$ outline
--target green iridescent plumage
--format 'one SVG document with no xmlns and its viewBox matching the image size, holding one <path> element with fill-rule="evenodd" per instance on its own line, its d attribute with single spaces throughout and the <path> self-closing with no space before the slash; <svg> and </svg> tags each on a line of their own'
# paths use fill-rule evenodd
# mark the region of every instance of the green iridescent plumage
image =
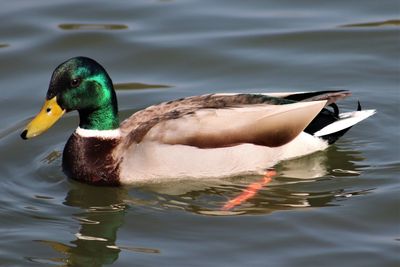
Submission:
<svg viewBox="0 0 400 267">
<path fill-rule="evenodd" d="M 107 130 L 119 128 L 118 108 L 116 96 L 113 87 L 111 79 L 103 68 L 96 62 L 90 58 L 82 57 L 76 57 L 65 62 L 58 66 L 53 73 L 49 88 L 47 95 L 47 100 L 56 96 L 59 104 L 64 110 L 78 110 L 80 118 L 80 127 L 85 129 L 100 130 Z"/>
</svg>

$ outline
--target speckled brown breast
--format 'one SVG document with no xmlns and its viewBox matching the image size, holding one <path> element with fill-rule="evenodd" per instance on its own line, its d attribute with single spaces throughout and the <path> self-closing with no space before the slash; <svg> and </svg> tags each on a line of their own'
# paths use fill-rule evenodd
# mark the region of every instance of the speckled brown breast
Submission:
<svg viewBox="0 0 400 267">
<path fill-rule="evenodd" d="M 62 164 L 63 170 L 69 178 L 92 184 L 101 185 L 119 185 L 119 162 L 113 158 L 112 153 L 113 149 L 118 145 L 118 139 L 105 139 L 97 137 L 82 137 L 75 133 L 70 137 L 65 146 L 63 153 L 63 157 Z"/>
</svg>

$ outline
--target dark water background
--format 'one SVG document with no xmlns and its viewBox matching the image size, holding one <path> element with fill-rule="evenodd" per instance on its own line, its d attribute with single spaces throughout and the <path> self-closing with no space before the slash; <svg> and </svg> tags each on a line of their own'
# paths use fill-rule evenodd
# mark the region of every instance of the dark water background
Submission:
<svg viewBox="0 0 400 267">
<path fill-rule="evenodd" d="M 99 266 L 109 264 L 119 266 L 400 266 L 399 128 L 400 100 L 400 5 L 398 1 L 208 1 L 174 0 L 155 1 L 1 1 L 0 17 L 0 266 Z M 353 91 L 353 97 L 341 103 L 342 110 L 354 110 L 358 99 L 365 108 L 377 108 L 377 114 L 354 128 L 336 144 L 326 151 L 278 165 L 279 176 L 252 199 L 230 212 L 220 212 L 222 205 L 259 177 L 243 177 L 221 181 L 197 181 L 117 188 L 94 187 L 68 180 L 62 172 L 60 154 L 66 140 L 77 125 L 77 113 L 69 114 L 47 133 L 28 142 L 20 140 L 19 134 L 24 125 L 41 107 L 52 71 L 62 61 L 77 55 L 89 56 L 101 62 L 109 72 L 117 87 L 122 119 L 151 104 L 184 96 L 218 92 L 257 92 L 347 89 Z"/>
</svg>

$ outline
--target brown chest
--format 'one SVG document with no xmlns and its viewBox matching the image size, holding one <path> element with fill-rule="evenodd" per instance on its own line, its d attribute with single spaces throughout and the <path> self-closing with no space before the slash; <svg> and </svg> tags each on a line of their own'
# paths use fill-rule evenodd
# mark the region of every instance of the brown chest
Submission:
<svg viewBox="0 0 400 267">
<path fill-rule="evenodd" d="M 62 162 L 63 170 L 69 178 L 92 184 L 101 185 L 119 185 L 119 161 L 113 158 L 113 150 L 118 144 L 118 139 L 110 138 L 88 137 L 82 137 L 75 133 L 68 139 L 63 152 L 63 160 Z"/>
</svg>

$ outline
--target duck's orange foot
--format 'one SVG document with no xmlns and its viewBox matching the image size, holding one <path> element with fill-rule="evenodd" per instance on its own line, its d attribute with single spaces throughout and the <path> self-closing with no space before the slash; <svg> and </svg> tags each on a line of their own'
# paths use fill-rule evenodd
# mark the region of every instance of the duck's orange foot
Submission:
<svg viewBox="0 0 400 267">
<path fill-rule="evenodd" d="M 262 187 L 266 185 L 270 182 L 272 181 L 272 177 L 276 176 L 276 171 L 272 169 L 268 169 L 262 179 L 249 185 L 240 195 L 226 202 L 224 206 L 223 205 L 222 210 L 227 211 L 232 209 L 237 206 L 242 204 L 244 202 L 250 198 L 252 198 Z"/>
</svg>

